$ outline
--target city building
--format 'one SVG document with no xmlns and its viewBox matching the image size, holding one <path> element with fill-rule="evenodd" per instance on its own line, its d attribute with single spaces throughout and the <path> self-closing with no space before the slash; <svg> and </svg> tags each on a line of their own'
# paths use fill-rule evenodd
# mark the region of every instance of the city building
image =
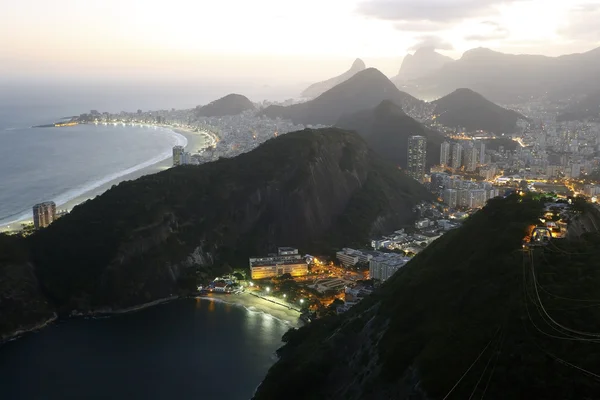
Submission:
<svg viewBox="0 0 600 400">
<path fill-rule="evenodd" d="M 409 261 L 410 258 L 394 253 L 384 253 L 372 258 L 369 263 L 369 270 L 370 278 L 378 280 L 382 282 L 388 279 Z"/>
<path fill-rule="evenodd" d="M 294 277 L 308 275 L 308 265 L 300 254 L 298 254 L 298 249 L 287 247 L 280 247 L 277 254 L 271 254 L 266 257 L 257 257 L 249 259 L 249 263 L 252 279 L 261 279 L 275 277 L 288 273 Z"/>
<path fill-rule="evenodd" d="M 440 165 L 445 166 L 449 166 L 451 158 L 450 157 L 450 143 L 445 141 L 441 144 L 440 155 Z"/>
<path fill-rule="evenodd" d="M 452 162 L 451 166 L 452 168 L 457 170 L 461 168 L 462 164 L 462 151 L 463 149 L 461 145 L 462 144 L 456 143 L 453 145 L 452 152 Z"/>
<path fill-rule="evenodd" d="M 473 172 L 476 170 L 478 162 L 479 162 L 479 155 L 480 157 L 479 150 L 474 146 L 470 147 L 468 147 L 465 159 L 465 163 L 466 171 L 469 172 Z"/>
<path fill-rule="evenodd" d="M 420 182 L 424 181 L 426 160 L 426 138 L 423 136 L 411 136 L 408 140 L 408 165 L 407 167 L 408 175 Z"/>
<path fill-rule="evenodd" d="M 46 227 L 52 223 L 56 218 L 56 204 L 51 201 L 37 204 L 33 206 L 33 220 L 35 229 L 38 229 Z"/>
<path fill-rule="evenodd" d="M 485 151 L 486 147 L 485 143 L 482 141 L 481 140 L 480 147 L 480 156 L 479 163 L 482 164 L 486 164 L 486 155 Z"/>
<path fill-rule="evenodd" d="M 340 262 L 343 266 L 347 267 L 354 266 L 359 263 L 368 263 L 372 256 L 371 254 L 361 252 L 361 251 L 348 248 L 345 248 L 340 251 L 336 252 L 336 257 Z"/>
<path fill-rule="evenodd" d="M 172 155 L 173 161 L 173 166 L 178 166 L 183 164 L 184 155 L 185 151 L 183 146 L 174 146 Z"/>
<path fill-rule="evenodd" d="M 442 195 L 443 200 L 448 206 L 452 208 L 456 208 L 457 207 L 458 199 L 458 193 L 456 189 L 445 189 L 443 192 L 443 197 Z"/>
</svg>

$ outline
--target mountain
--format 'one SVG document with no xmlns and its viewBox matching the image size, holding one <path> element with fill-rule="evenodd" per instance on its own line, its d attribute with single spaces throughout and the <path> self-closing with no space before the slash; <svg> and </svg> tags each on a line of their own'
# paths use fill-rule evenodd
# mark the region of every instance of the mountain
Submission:
<svg viewBox="0 0 600 400">
<path fill-rule="evenodd" d="M 339 84 L 349 79 L 358 73 L 366 69 L 366 65 L 362 60 L 358 58 L 354 62 L 349 70 L 338 76 L 324 81 L 313 84 L 306 89 L 302 92 L 301 96 L 305 98 L 315 98 Z"/>
<path fill-rule="evenodd" d="M 461 127 L 465 128 L 469 131 L 482 130 L 498 134 L 505 133 L 514 133 L 517 129 L 517 121 L 526 117 L 514 111 L 505 109 L 491 102 L 479 94 L 469 89 L 462 89 L 458 89 L 446 96 L 433 102 L 435 106 L 436 121 L 443 125 L 456 128 Z"/>
<path fill-rule="evenodd" d="M 280 118 L 292 120 L 295 124 L 315 124 L 332 125 L 336 123 L 343 114 L 350 114 L 362 110 L 375 107 L 384 100 L 390 100 L 403 107 L 411 107 L 422 102 L 409 95 L 398 90 L 394 84 L 383 74 L 376 69 L 370 68 L 360 72 L 314 99 L 310 101 L 285 107 L 281 106 L 269 106 L 262 113 L 270 118 Z"/>
<path fill-rule="evenodd" d="M 396 165 L 406 169 L 407 162 L 407 146 L 409 136 L 419 135 L 427 137 L 427 165 L 439 164 L 440 156 L 440 146 L 445 140 L 442 134 L 426 127 L 404 113 L 400 107 L 391 101 L 385 100 L 375 108 L 367 110 L 363 110 L 353 114 L 342 116 L 335 126 L 345 129 L 354 130 L 361 135 L 370 147 L 386 159 Z"/>
<path fill-rule="evenodd" d="M 459 88 L 468 87 L 494 101 L 502 103 L 515 103 L 524 102 L 533 97 L 548 96 L 559 99 L 580 94 L 588 94 L 600 89 L 598 78 L 600 61 L 600 48 L 583 53 L 551 57 L 536 55 L 520 55 L 506 54 L 483 48 L 466 51 L 459 60 L 447 64 L 440 69 L 420 78 L 416 79 L 412 83 L 400 86 L 401 89 L 421 98 L 438 97 Z"/>
<path fill-rule="evenodd" d="M 181 166 L 114 186 L 105 193 L 78 206 L 48 227 L 23 240 L 22 246 L 26 251 L 18 265 L 32 265 L 45 297 L 64 315 L 73 312 L 106 311 L 127 308 L 196 289 L 196 278 L 204 281 L 232 270 L 228 265 L 245 266 L 252 255 L 268 254 L 283 245 L 298 246 L 302 251 L 321 252 L 344 246 L 365 245 L 373 234 L 388 232 L 412 222 L 414 204 L 432 198 L 423 187 L 374 154 L 357 134 L 336 129 L 298 131 L 271 139 L 254 150 L 231 159 L 224 159 L 198 166 Z M 16 290 L 22 284 L 11 281 Z"/>
<path fill-rule="evenodd" d="M 584 98 L 571 107 L 565 112 L 557 116 L 557 121 L 564 121 L 581 120 L 591 118 L 600 118 L 600 90 L 599 90 L 588 95 L 584 96 Z"/>
<path fill-rule="evenodd" d="M 240 114 L 248 110 L 256 110 L 254 105 L 247 97 L 237 94 L 229 94 L 229 95 L 214 101 L 204 106 L 196 108 L 195 115 L 199 117 L 216 117 Z"/>
<path fill-rule="evenodd" d="M 596 398 L 600 384 L 593 374 L 597 373 L 600 353 L 596 337 L 570 333 L 550 322 L 544 311 L 565 327 L 582 332 L 599 332 L 600 309 L 595 307 L 600 276 L 597 259 L 600 255 L 600 235 L 592 230 L 577 239 L 554 240 L 548 247 L 533 249 L 530 254 L 522 249 L 521 240 L 542 214 L 543 204 L 527 197 L 513 196 L 493 199 L 459 228 L 449 232 L 426 248 L 371 295 L 342 315 L 324 318 L 284 335 L 285 345 L 277 351 L 279 358 L 255 393 L 254 400 L 273 399 L 416 399 L 531 399 Z"/>
<path fill-rule="evenodd" d="M 397 76 L 391 80 L 395 82 L 402 82 L 426 76 L 431 73 L 454 61 L 452 58 L 443 55 L 436 52 L 434 48 L 430 47 L 421 47 L 413 55 L 409 54 L 406 55 L 402 63 L 401 67 Z"/>
</svg>

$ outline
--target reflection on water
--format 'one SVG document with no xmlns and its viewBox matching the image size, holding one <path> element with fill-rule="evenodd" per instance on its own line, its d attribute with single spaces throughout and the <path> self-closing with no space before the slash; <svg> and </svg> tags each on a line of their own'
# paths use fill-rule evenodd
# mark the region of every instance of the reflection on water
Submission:
<svg viewBox="0 0 600 400">
<path fill-rule="evenodd" d="M 95 320 L 77 319 L 58 324 L 0 347 L 0 376 L 2 399 L 41 399 L 48 400 L 81 399 L 151 400 L 156 399 L 249 399 L 273 362 L 272 355 L 281 344 L 281 337 L 290 327 L 274 317 L 209 300 L 205 308 L 201 303 L 206 300 L 188 299 L 161 305 L 133 313 Z M 235 385 L 231 385 L 231 376 L 235 377 Z"/>
</svg>

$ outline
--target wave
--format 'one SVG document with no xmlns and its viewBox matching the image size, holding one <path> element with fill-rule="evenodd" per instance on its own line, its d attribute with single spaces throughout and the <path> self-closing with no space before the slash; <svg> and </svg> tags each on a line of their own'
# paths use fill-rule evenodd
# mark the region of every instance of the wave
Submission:
<svg viewBox="0 0 600 400">
<path fill-rule="evenodd" d="M 52 199 L 56 204 L 59 207 L 67 203 L 108 183 L 135 172 L 148 167 L 172 157 L 172 150 L 171 148 L 148 160 L 131 167 L 109 175 L 97 180 L 83 184 L 76 188 L 70 190 Z M 171 136 L 175 141 L 173 146 L 187 146 L 188 142 L 187 138 L 181 134 L 176 132 L 172 129 L 166 128 L 158 128 L 171 134 Z M 32 215 L 30 211 L 23 211 L 23 214 L 15 219 L 7 220 L 14 217 L 10 216 L 5 220 L 0 220 L 0 225 L 8 225 L 31 219 Z"/>
</svg>

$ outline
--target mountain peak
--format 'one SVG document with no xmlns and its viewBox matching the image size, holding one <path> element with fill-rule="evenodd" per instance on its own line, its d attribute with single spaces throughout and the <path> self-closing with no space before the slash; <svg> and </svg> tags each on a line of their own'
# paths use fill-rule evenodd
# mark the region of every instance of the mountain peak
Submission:
<svg viewBox="0 0 600 400">
<path fill-rule="evenodd" d="M 313 84 L 306 89 L 302 92 L 301 96 L 307 98 L 315 98 L 337 85 L 349 79 L 359 72 L 364 70 L 366 66 L 363 60 L 358 57 L 353 63 L 350 69 L 340 75 L 330 79 L 320 82 Z"/>
<path fill-rule="evenodd" d="M 471 131 L 482 130 L 495 133 L 514 133 L 517 129 L 517 120 L 526 118 L 514 111 L 505 109 L 488 100 L 480 94 L 468 88 L 460 88 L 445 96 L 433 102 L 436 107 L 435 112 L 438 116 L 437 121 L 443 125 L 456 128 L 460 127 Z"/>
<path fill-rule="evenodd" d="M 435 51 L 435 48 L 430 46 L 425 46 L 417 49 L 414 54 L 407 54 L 403 61 L 399 72 L 395 79 L 401 81 L 411 80 L 425 76 L 433 72 L 454 61 L 452 58 L 443 55 Z"/>
<path fill-rule="evenodd" d="M 239 94 L 231 93 L 204 106 L 196 108 L 196 116 L 213 117 L 231 115 L 237 115 L 249 110 L 254 110 L 255 108 L 254 104 L 246 97 Z"/>
<path fill-rule="evenodd" d="M 366 67 L 366 65 L 362 59 L 358 58 L 354 61 L 354 62 L 351 67 L 351 70 L 355 70 L 360 71 L 364 70 Z"/>
</svg>

